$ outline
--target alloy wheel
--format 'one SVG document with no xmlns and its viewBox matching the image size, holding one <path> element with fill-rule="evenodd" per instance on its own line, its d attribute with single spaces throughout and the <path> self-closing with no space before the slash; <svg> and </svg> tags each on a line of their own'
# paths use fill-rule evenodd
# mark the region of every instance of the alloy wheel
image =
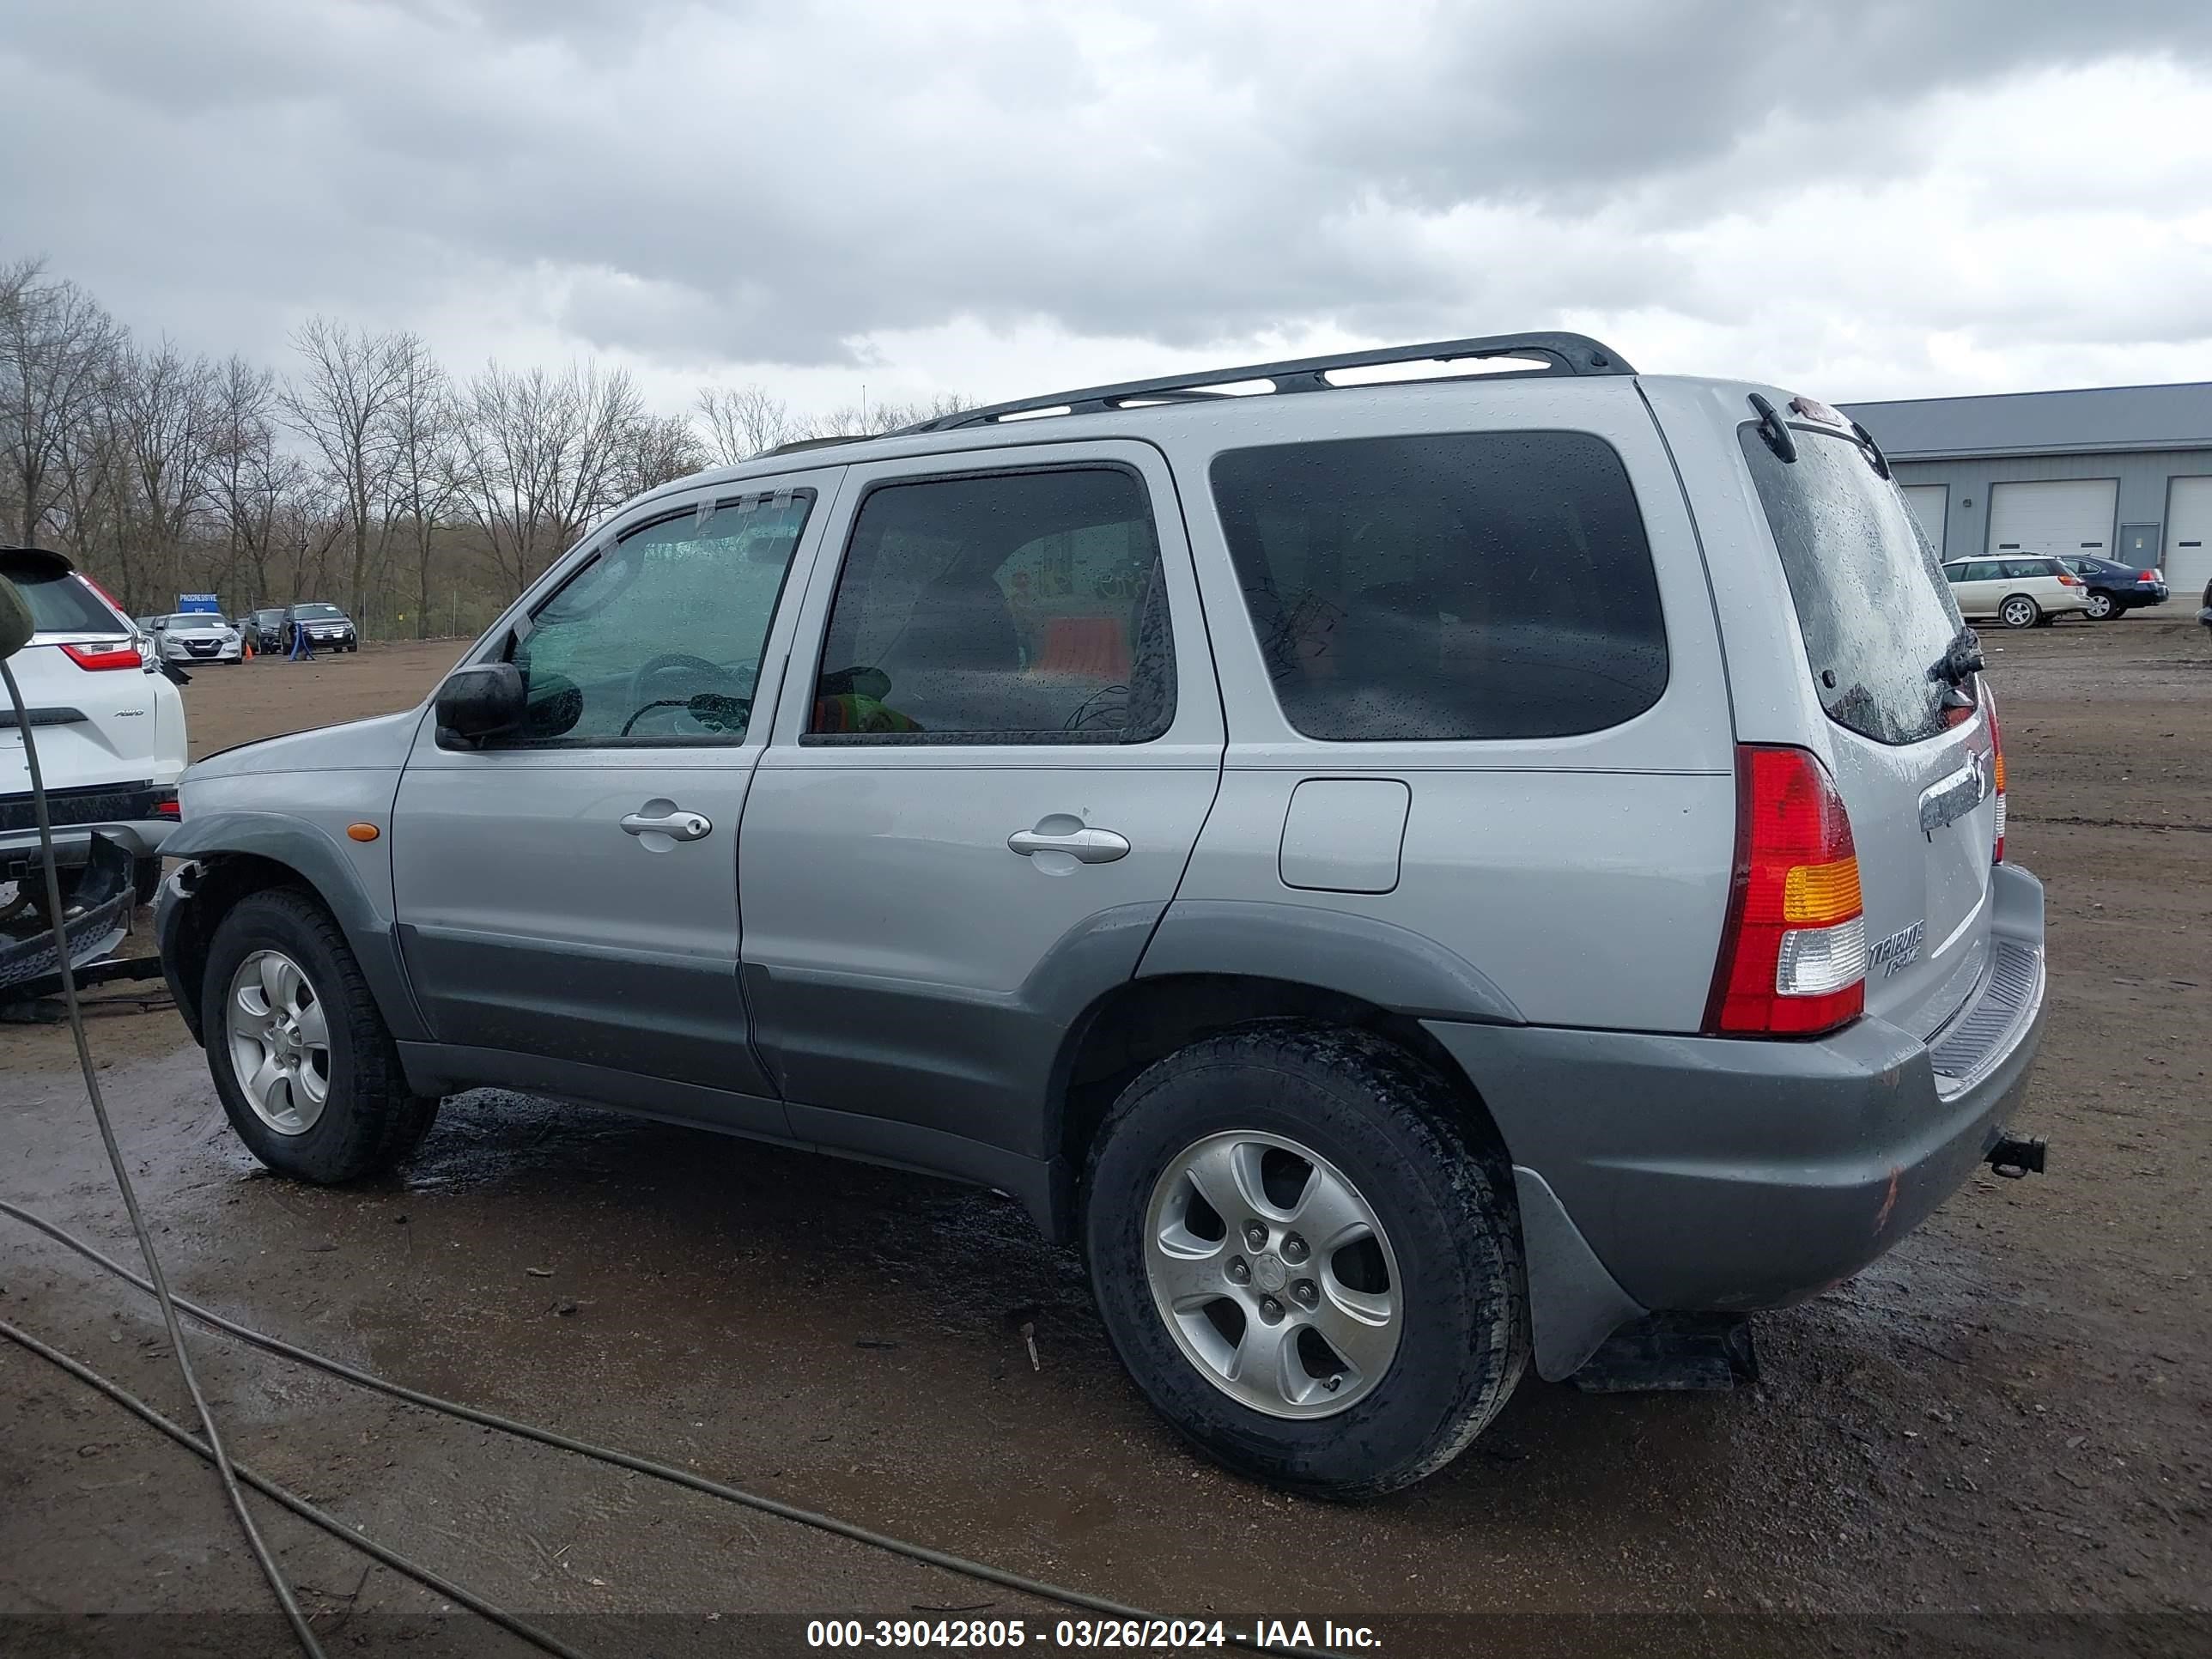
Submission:
<svg viewBox="0 0 2212 1659">
<path fill-rule="evenodd" d="M 1207 1136 L 1170 1159 L 1155 1184 L 1145 1222 L 1145 1262 L 1154 1306 L 1183 1355 L 1217 1388 L 1252 1409 L 1276 1418 L 1327 1417 L 1349 1408 L 1378 1385 L 1394 1358 L 1402 1330 L 1403 1296 L 1395 1255 L 1374 1209 L 1341 1171 L 1309 1148 L 1276 1133 L 1238 1130 Z"/>
<path fill-rule="evenodd" d="M 226 1000 L 227 1034 L 234 1073 L 251 1109 L 273 1132 L 290 1137 L 305 1133 L 318 1121 L 328 1101 L 331 1076 L 330 1041 L 324 1003 L 298 963 L 281 951 L 264 948 L 248 954 L 234 975 Z"/>
</svg>

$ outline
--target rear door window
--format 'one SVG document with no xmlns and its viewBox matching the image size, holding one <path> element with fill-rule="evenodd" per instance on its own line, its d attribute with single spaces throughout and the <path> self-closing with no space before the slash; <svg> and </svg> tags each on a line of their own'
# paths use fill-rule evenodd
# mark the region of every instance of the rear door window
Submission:
<svg viewBox="0 0 2212 1659">
<path fill-rule="evenodd" d="M 1979 561 L 1971 564 L 1966 568 L 1966 580 L 1994 580 L 2002 579 L 2002 567 L 1997 561 Z"/>
<path fill-rule="evenodd" d="M 1796 460 L 1786 463 L 1769 448 L 1751 422 L 1739 428 L 1740 443 L 1769 523 L 1792 595 L 1806 655 L 1824 708 L 1831 720 L 1863 736 L 1890 745 L 1918 742 L 1944 730 L 1943 684 L 1929 675 L 1961 627 L 1959 608 L 1897 485 L 1876 473 L 1865 451 L 1850 437 L 1795 428 Z M 1966 580 L 1996 574 L 1993 562 L 1970 563 Z"/>
<path fill-rule="evenodd" d="M 1212 491 L 1284 718 L 1303 736 L 1336 742 L 1539 738 L 1598 732 L 1631 719 L 1656 704 L 1667 685 L 1669 660 L 1655 571 L 1636 495 L 1620 457 L 1601 437 L 1559 430 L 1410 435 L 1299 444 L 1225 452 L 1212 464 Z"/>
<path fill-rule="evenodd" d="M 812 710 L 803 741 L 811 744 L 1097 744 L 1147 743 L 1167 731 L 1175 708 L 1176 684 L 1166 589 L 1149 498 L 1139 477 L 1123 466 L 1066 467 L 882 484 L 866 495 L 854 520 L 827 626 Z"/>
</svg>

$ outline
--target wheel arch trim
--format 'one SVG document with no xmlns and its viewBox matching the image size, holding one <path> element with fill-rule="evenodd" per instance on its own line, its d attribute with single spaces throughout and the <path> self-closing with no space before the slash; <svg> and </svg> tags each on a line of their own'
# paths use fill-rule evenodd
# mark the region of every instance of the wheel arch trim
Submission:
<svg viewBox="0 0 2212 1659">
<path fill-rule="evenodd" d="M 203 1037 L 198 987 L 179 969 L 187 926 L 204 942 L 220 919 L 194 918 L 191 907 L 207 881 L 228 858 L 250 859 L 288 871 L 330 911 L 351 949 L 394 1040 L 422 1042 L 431 1036 L 413 997 L 398 940 L 386 909 L 377 906 L 359 872 L 329 835 L 305 820 L 275 813 L 230 811 L 186 819 L 161 848 L 164 856 L 186 861 L 164 884 L 156 911 L 156 935 L 173 993 L 196 1038 Z M 234 899 L 276 883 L 255 881 L 231 896 Z"/>
</svg>

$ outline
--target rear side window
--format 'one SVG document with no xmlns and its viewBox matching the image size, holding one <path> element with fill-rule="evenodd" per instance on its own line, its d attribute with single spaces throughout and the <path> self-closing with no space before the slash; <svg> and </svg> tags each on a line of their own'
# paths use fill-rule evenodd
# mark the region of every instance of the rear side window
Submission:
<svg viewBox="0 0 2212 1659">
<path fill-rule="evenodd" d="M 1305 737 L 1339 741 L 1538 738 L 1589 732 L 1620 724 L 1652 707 L 1667 685 L 1668 658 L 1655 572 L 1634 491 L 1617 453 L 1588 433 L 1527 431 L 1358 439 L 1224 453 L 1212 465 L 1212 495 L 1285 719 Z"/>
<path fill-rule="evenodd" d="M 1898 745 L 1919 741 L 1943 730 L 1942 684 L 1929 675 L 1961 627 L 1960 614 L 1940 569 L 1898 487 L 1879 475 L 1852 439 L 1796 427 L 1797 460 L 1785 464 L 1747 422 L 1738 429 L 1741 445 L 1774 538 L 1795 605 L 1805 652 L 1824 710 L 1838 725 L 1881 743 Z M 1977 561 L 1966 568 L 1970 581 L 1997 574 L 1994 563 Z"/>
<path fill-rule="evenodd" d="M 882 484 L 866 496 L 856 516 L 830 614 L 806 744 L 1123 744 L 1151 741 L 1169 729 L 1176 695 L 1168 604 L 1149 499 L 1138 476 L 1121 468 L 1072 467 Z"/>
<path fill-rule="evenodd" d="M 2025 579 L 2048 578 L 2057 574 L 2057 568 L 2053 562 L 2037 559 L 2019 559 L 2004 562 L 2004 574 L 2007 578 L 2015 580 Z"/>
<path fill-rule="evenodd" d="M 41 558 L 21 558 L 0 562 L 0 571 L 18 587 L 27 600 L 36 631 L 113 635 L 124 632 L 124 626 L 78 577 Z"/>
</svg>

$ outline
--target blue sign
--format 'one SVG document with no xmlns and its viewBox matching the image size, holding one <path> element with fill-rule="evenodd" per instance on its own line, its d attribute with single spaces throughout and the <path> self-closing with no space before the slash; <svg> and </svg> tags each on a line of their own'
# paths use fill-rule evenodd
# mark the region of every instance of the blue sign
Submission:
<svg viewBox="0 0 2212 1659">
<path fill-rule="evenodd" d="M 213 593 L 179 593 L 176 610 L 180 613 L 220 613 L 219 596 Z"/>
</svg>

